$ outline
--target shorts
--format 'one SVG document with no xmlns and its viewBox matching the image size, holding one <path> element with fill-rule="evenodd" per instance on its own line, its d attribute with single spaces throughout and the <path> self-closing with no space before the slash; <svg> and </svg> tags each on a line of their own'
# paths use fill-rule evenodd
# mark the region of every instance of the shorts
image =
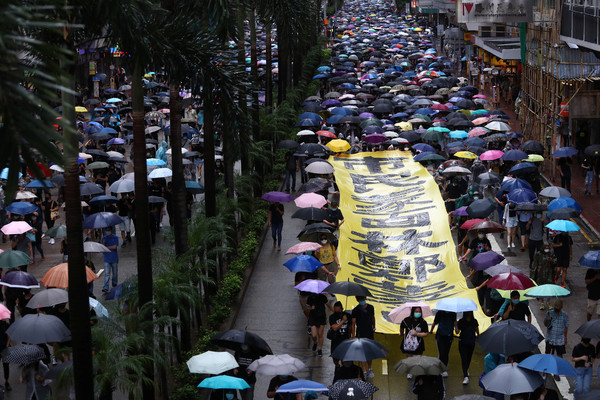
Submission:
<svg viewBox="0 0 600 400">
<path fill-rule="evenodd" d="M 600 315 L 600 299 L 598 300 L 587 299 L 587 313 L 593 316 L 594 315 Z"/>
<path fill-rule="evenodd" d="M 521 235 L 525 235 L 529 234 L 529 230 L 527 227 L 528 221 L 519 221 L 519 227 L 520 233 Z"/>
<path fill-rule="evenodd" d="M 560 268 L 568 268 L 570 263 L 570 257 L 568 256 L 566 257 L 561 257 L 557 258 L 557 267 Z"/>
<path fill-rule="evenodd" d="M 552 345 L 546 341 L 546 345 L 545 352 L 546 354 L 550 354 L 553 353 L 557 355 L 562 355 L 566 354 L 566 350 L 565 345 Z"/>
<path fill-rule="evenodd" d="M 506 220 L 505 224 L 507 228 L 511 228 L 519 226 L 518 225 L 518 219 L 515 215 L 515 217 L 508 217 Z"/>
<path fill-rule="evenodd" d="M 128 233 L 130 232 L 130 218 L 127 216 L 122 216 L 120 217 L 123 221 L 123 222 L 119 224 L 119 227 L 120 231 L 124 231 Z"/>
</svg>

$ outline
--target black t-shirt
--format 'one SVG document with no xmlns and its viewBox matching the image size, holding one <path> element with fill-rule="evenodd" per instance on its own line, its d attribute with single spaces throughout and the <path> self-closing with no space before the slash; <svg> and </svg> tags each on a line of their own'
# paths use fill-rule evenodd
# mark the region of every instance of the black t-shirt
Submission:
<svg viewBox="0 0 600 400">
<path fill-rule="evenodd" d="M 278 375 L 273 377 L 270 382 L 267 391 L 271 392 L 275 391 L 277 387 L 279 387 L 284 384 L 297 380 L 297 378 L 291 375 L 284 377 Z M 295 400 L 296 396 L 296 393 L 276 393 L 274 399 L 277 400 Z"/>
<path fill-rule="evenodd" d="M 343 215 L 340 209 L 339 208 L 335 210 L 335 211 L 328 207 L 327 211 L 327 215 L 326 220 L 331 223 L 333 223 L 337 226 L 338 225 L 340 221 L 344 219 Z"/>
<path fill-rule="evenodd" d="M 531 314 L 529 307 L 523 302 L 519 302 L 519 303 L 515 305 L 515 309 L 509 312 L 508 318 L 511 319 L 519 320 L 523 320 L 524 322 L 526 316 L 530 316 Z"/>
<path fill-rule="evenodd" d="M 50 220 L 51 212 L 52 209 L 58 207 L 57 202 L 51 199 L 50 201 L 44 201 L 42 204 L 44 208 L 44 219 L 46 220 Z"/>
<path fill-rule="evenodd" d="M 487 238 L 481 239 L 477 237 L 470 242 L 469 247 L 472 251 L 476 253 L 480 253 L 488 251 L 489 248 L 491 248 L 491 244 L 489 240 Z"/>
<path fill-rule="evenodd" d="M 562 246 L 554 247 L 555 254 L 558 259 L 562 259 L 569 258 L 570 254 L 570 248 L 573 242 L 572 239 L 569 235 L 564 235 L 562 233 L 554 237 L 553 242 L 555 244 L 562 244 Z"/>
<path fill-rule="evenodd" d="M 342 341 L 349 338 L 348 322 L 350 317 L 349 315 L 347 319 L 340 327 L 336 332 L 336 336 L 335 341 Z M 345 313 L 343 312 L 335 312 L 329 316 L 329 322 L 330 326 L 342 322 L 342 318 Z"/>
<path fill-rule="evenodd" d="M 244 379 L 248 384 L 254 384 L 256 381 L 256 377 L 254 373 L 250 374 L 247 373 L 247 368 L 252 362 L 260 357 L 259 353 L 250 349 L 248 352 L 238 351 L 235 352 L 234 356 L 238 363 L 239 364 L 237 377 Z"/>
<path fill-rule="evenodd" d="M 286 169 L 290 171 L 296 171 L 297 163 L 295 156 L 294 157 L 293 152 L 287 152 L 285 156 L 286 165 Z"/>
<path fill-rule="evenodd" d="M 274 203 L 269 206 L 269 211 L 271 214 L 271 224 L 273 225 L 277 225 L 283 223 L 283 216 L 276 210 L 284 211 L 284 206 L 281 204 L 276 205 Z"/>
<path fill-rule="evenodd" d="M 352 319 L 356 319 L 356 336 L 364 338 L 372 338 L 374 332 L 373 330 L 375 314 L 374 308 L 371 304 L 367 304 L 364 307 L 359 305 L 354 308 L 352 312 Z"/>
<path fill-rule="evenodd" d="M 404 330 L 404 337 L 413 329 L 419 332 L 429 332 L 428 325 L 426 321 L 422 318 L 416 319 L 411 316 L 404 319 L 401 323 L 400 328 Z M 417 338 L 419 342 L 418 348 L 414 351 L 409 352 L 404 350 L 403 346 L 400 348 L 403 352 L 411 354 L 422 354 L 425 350 L 424 338 Z"/>
<path fill-rule="evenodd" d="M 478 327 L 478 322 L 474 317 L 469 321 L 463 318 L 458 321 L 457 326 L 460 332 L 459 337 L 460 341 L 465 344 L 475 344 L 476 338 L 476 331 Z"/>
<path fill-rule="evenodd" d="M 456 320 L 456 313 L 444 311 L 438 311 L 435 316 L 434 322 L 438 327 L 436 335 L 445 336 L 453 336 L 454 324 Z"/>
<path fill-rule="evenodd" d="M 595 280 L 590 284 L 586 286 L 588 293 L 588 299 L 593 300 L 600 300 L 600 280 Z M 600 270 L 588 269 L 585 276 L 585 280 L 592 279 L 598 274 L 600 274 Z"/>
<path fill-rule="evenodd" d="M 590 344 L 588 346 L 584 346 L 581 342 L 573 348 L 572 355 L 573 358 L 580 357 L 585 355 L 589 356 L 589 359 L 593 361 L 596 354 L 596 350 L 594 346 Z M 575 361 L 574 368 L 580 368 L 585 367 L 586 360 Z"/>
<path fill-rule="evenodd" d="M 307 305 L 316 307 L 314 309 L 310 310 L 309 315 L 309 323 L 312 319 L 314 321 L 326 321 L 326 316 L 325 305 L 328 302 L 327 297 L 323 294 L 311 294 L 307 300 Z"/>
</svg>

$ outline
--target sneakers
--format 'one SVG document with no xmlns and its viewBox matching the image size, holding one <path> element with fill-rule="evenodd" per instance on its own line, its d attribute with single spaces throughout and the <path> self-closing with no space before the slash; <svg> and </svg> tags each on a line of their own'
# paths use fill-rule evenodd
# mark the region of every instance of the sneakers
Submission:
<svg viewBox="0 0 600 400">
<path fill-rule="evenodd" d="M 469 377 L 465 377 L 463 380 L 463 385 L 465 385 L 469 384 L 470 380 L 469 381 Z"/>
<path fill-rule="evenodd" d="M 408 375 L 407 373 L 407 379 L 410 380 L 413 378 L 413 375 L 409 373 Z"/>
<path fill-rule="evenodd" d="M 442 372 L 441 376 L 444 378 L 448 377 L 448 373 L 449 372 L 445 371 L 443 372 Z"/>
<path fill-rule="evenodd" d="M 544 310 L 545 308 L 545 304 L 542 302 L 540 306 L 540 310 Z"/>
<path fill-rule="evenodd" d="M 318 350 L 317 351 L 317 356 L 322 357 L 323 355 L 322 350 L 320 349 Z"/>
<path fill-rule="evenodd" d="M 57 365 L 57 361 L 54 355 L 51 356 L 51 361 L 52 365 Z"/>
<path fill-rule="evenodd" d="M 365 376 L 366 379 L 370 379 L 374 378 L 374 374 L 372 370 L 373 369 L 368 369 L 365 375 Z"/>
<path fill-rule="evenodd" d="M 54 238 L 50 238 L 49 242 L 47 242 L 51 245 L 54 245 L 55 244 L 55 240 Z"/>
<path fill-rule="evenodd" d="M 312 350 L 313 352 L 317 350 L 317 343 L 314 343 L 312 347 Z"/>
<path fill-rule="evenodd" d="M 515 243 L 511 243 L 511 247 L 513 248 L 517 248 L 516 247 Z"/>
</svg>

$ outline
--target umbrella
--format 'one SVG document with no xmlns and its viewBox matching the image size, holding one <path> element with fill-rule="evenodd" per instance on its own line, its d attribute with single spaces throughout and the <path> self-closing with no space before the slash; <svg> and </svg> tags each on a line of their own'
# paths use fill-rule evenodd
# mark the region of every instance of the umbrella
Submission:
<svg viewBox="0 0 600 400">
<path fill-rule="evenodd" d="M 501 364 L 481 378 L 481 383 L 486 390 L 494 392 L 507 394 L 528 393 L 532 392 L 545 382 L 539 373 L 521 367 L 516 363 Z"/>
<path fill-rule="evenodd" d="M 89 300 L 89 307 L 94 310 L 97 316 L 105 318 L 109 318 L 109 313 L 107 309 L 99 302 L 95 299 L 90 297 Z"/>
<path fill-rule="evenodd" d="M 53 238 L 62 238 L 67 237 L 67 229 L 66 225 L 58 225 L 51 227 L 53 228 L 48 229 L 44 235 L 45 236 Z"/>
<path fill-rule="evenodd" d="M 467 168 L 460 166 L 453 166 L 443 170 L 444 177 L 445 176 L 459 176 L 470 175 L 471 171 Z"/>
<path fill-rule="evenodd" d="M 569 197 L 558 197 L 550 202 L 547 207 L 548 211 L 552 211 L 556 209 L 563 208 L 572 208 L 582 213 L 583 209 L 573 198 Z"/>
<path fill-rule="evenodd" d="M 68 293 L 66 290 L 55 288 L 43 290 L 35 294 L 28 302 L 26 307 L 29 308 L 34 309 L 46 307 L 50 307 L 68 302 Z"/>
<path fill-rule="evenodd" d="M 508 172 L 508 174 L 514 175 L 525 174 L 529 174 L 538 171 L 538 167 L 534 164 L 527 162 L 520 162 L 511 168 Z"/>
<path fill-rule="evenodd" d="M 545 226 L 550 229 L 555 231 L 568 232 L 579 231 L 580 229 L 577 225 L 577 224 L 573 222 L 568 220 L 556 219 Z"/>
<path fill-rule="evenodd" d="M 334 168 L 328 162 L 324 161 L 317 161 L 319 162 L 314 162 L 309 165 L 305 167 L 305 171 L 309 173 L 317 174 L 321 175 L 326 174 L 331 174 L 334 172 Z"/>
<path fill-rule="evenodd" d="M 483 173 L 479 175 L 476 181 L 481 185 L 494 185 L 500 183 L 500 176 L 494 172 L 486 172 L 488 173 Z"/>
<path fill-rule="evenodd" d="M 499 159 L 503 156 L 503 152 L 499 150 L 489 150 L 480 155 L 480 159 L 483 160 L 494 160 Z"/>
<path fill-rule="evenodd" d="M 597 251 L 589 251 L 580 258 L 578 262 L 580 266 L 595 269 L 600 269 L 600 250 L 595 250 Z"/>
<path fill-rule="evenodd" d="M 324 196 L 314 193 L 304 193 L 294 200 L 296 206 L 302 208 L 309 207 L 320 208 L 327 204 L 327 201 Z"/>
<path fill-rule="evenodd" d="M 326 144 L 327 148 L 328 147 L 333 151 L 337 153 L 344 152 L 350 149 L 351 147 L 349 143 L 345 140 L 339 139 L 335 139 Z"/>
<path fill-rule="evenodd" d="M 327 212 L 319 208 L 311 207 L 307 207 L 305 208 L 301 208 L 297 210 L 293 215 L 292 213 L 292 218 L 296 218 L 306 220 L 321 221 L 327 219 Z"/>
<path fill-rule="evenodd" d="M 460 229 L 469 229 L 473 226 L 479 223 L 487 221 L 484 219 L 479 219 L 475 218 L 477 219 L 470 219 L 464 222 L 460 227 Z M 467 206 L 464 206 L 465 212 L 465 216 L 466 214 L 467 216 L 466 211 Z"/>
<path fill-rule="evenodd" d="M 32 275 L 24 271 L 18 270 L 9 270 L 0 280 L 0 285 L 1 285 L 13 288 L 21 288 L 26 289 L 39 288 L 39 284 L 36 278 Z"/>
<path fill-rule="evenodd" d="M 49 269 L 40 281 L 45 287 L 50 288 L 68 288 L 68 263 L 61 263 Z M 86 265 L 86 282 L 89 283 L 100 277 L 88 267 Z"/>
<path fill-rule="evenodd" d="M 167 165 L 167 162 L 166 162 L 161 159 L 153 158 L 151 158 L 146 160 L 146 165 L 149 166 L 163 166 Z"/>
<path fill-rule="evenodd" d="M 321 248 L 322 246 L 321 244 L 313 242 L 301 242 L 289 248 L 285 253 L 286 254 L 301 254 L 310 251 L 315 251 Z"/>
<path fill-rule="evenodd" d="M 5 305 L 1 304 L 0 305 L 0 320 L 10 319 L 12 313 Z"/>
<path fill-rule="evenodd" d="M 38 180 L 34 180 L 25 186 L 27 188 L 54 188 L 55 186 L 51 181 L 45 180 L 42 181 Z"/>
<path fill-rule="evenodd" d="M 564 220 L 577 217 L 581 214 L 581 211 L 577 210 L 576 209 L 567 207 L 568 208 L 561 208 L 555 209 L 547 213 L 547 217 L 551 220 L 557 219 Z"/>
<path fill-rule="evenodd" d="M 46 355 L 40 346 L 33 344 L 18 344 L 18 345 L 9 347 L 5 349 L 1 352 L 2 359 L 4 363 L 26 365 L 30 364 L 33 362 L 46 358 Z"/>
<path fill-rule="evenodd" d="M 312 242 L 316 242 L 320 241 L 321 237 L 325 236 L 329 242 L 335 242 L 337 239 L 330 229 L 324 228 L 317 229 L 306 229 L 301 232 L 298 236 L 299 240 L 303 241 Z"/>
<path fill-rule="evenodd" d="M 91 253 L 107 253 L 111 251 L 110 249 L 100 243 L 96 242 L 88 241 L 84 243 L 84 252 Z"/>
<path fill-rule="evenodd" d="M 442 299 L 438 302 L 434 308 L 439 311 L 445 311 L 457 313 L 461 312 L 470 311 L 476 311 L 478 308 L 477 304 L 472 300 L 467 298 L 455 297 L 450 298 L 446 298 Z M 421 375 L 419 374 L 413 374 L 414 375 Z"/>
<path fill-rule="evenodd" d="M 287 261 L 283 265 L 287 268 L 292 272 L 314 272 L 323 265 L 319 260 L 314 257 L 310 255 L 299 255 Z"/>
<path fill-rule="evenodd" d="M 507 356 L 531 351 L 544 339 L 540 332 L 531 324 L 525 321 L 509 319 L 496 322 L 489 327 L 486 331 L 480 334 L 477 340 L 480 345 L 485 352 L 504 354 Z"/>
<path fill-rule="evenodd" d="M 508 273 L 500 274 L 489 279 L 486 285 L 490 288 L 500 289 L 507 290 L 523 290 L 535 286 L 535 283 L 528 277 L 523 274 L 510 272 Z"/>
<path fill-rule="evenodd" d="M 19 319 L 18 319 L 7 328 L 6 332 L 12 341 L 18 341 L 30 344 L 39 344 L 70 341 L 71 335 L 69 330 L 61 320 L 55 316 L 43 314 L 29 314 Z"/>
<path fill-rule="evenodd" d="M 369 290 L 365 287 L 357 283 L 349 281 L 341 281 L 335 282 L 327 287 L 326 292 L 330 294 L 338 294 L 346 296 L 362 296 L 367 297 L 372 295 Z"/>
<path fill-rule="evenodd" d="M 399 324 L 406 318 L 410 315 L 413 307 L 420 307 L 422 310 L 422 317 L 425 318 L 432 316 L 433 314 L 429 305 L 423 302 L 407 302 L 398 307 L 391 310 L 388 316 L 390 320 L 394 323 Z"/>
<path fill-rule="evenodd" d="M 514 189 L 507 194 L 508 201 L 516 204 L 531 203 L 535 202 L 538 200 L 537 196 L 533 190 L 522 188 Z"/>
<path fill-rule="evenodd" d="M 368 361 L 379 358 L 386 358 L 388 350 L 375 340 L 364 338 L 353 338 L 345 340 L 338 345 L 331 355 L 335 359 L 346 361 Z"/>
<path fill-rule="evenodd" d="M 33 193 L 29 191 L 25 190 L 20 190 L 22 191 L 18 191 L 15 197 L 16 200 L 24 200 L 28 199 L 37 198 L 37 196 Z M 59 175 L 57 176 L 61 176 L 63 175 Z"/>
<path fill-rule="evenodd" d="M 297 149 L 295 148 L 299 147 L 299 143 L 293 140 L 285 139 L 287 140 L 283 140 L 277 144 L 277 148 L 292 149 Z"/>
<path fill-rule="evenodd" d="M 105 193 L 105 189 L 104 189 L 100 186 L 97 184 L 89 182 L 90 183 L 85 183 L 81 185 L 80 186 L 80 195 L 83 196 L 99 194 L 103 194 Z"/>
<path fill-rule="evenodd" d="M 366 382 L 356 378 L 354 379 L 342 379 L 337 381 L 332 385 L 328 387 L 330 398 L 336 400 L 358 400 L 369 399 L 379 389 L 369 382 Z"/>
<path fill-rule="evenodd" d="M 452 212 L 453 215 L 464 216 L 468 216 L 467 212 L 466 211 L 467 206 L 463 206 L 457 209 Z"/>
<path fill-rule="evenodd" d="M 301 369 L 305 368 L 305 364 L 299 360 L 287 354 L 280 355 L 267 355 L 252 362 L 247 368 L 248 369 L 258 374 L 267 375 L 287 375 L 292 374 Z"/>
<path fill-rule="evenodd" d="M 524 203 L 516 206 L 515 209 L 517 211 L 532 211 L 541 212 L 546 210 L 546 206 L 542 204 L 532 203 Z"/>
<path fill-rule="evenodd" d="M 468 206 L 466 210 L 469 217 L 474 218 L 485 218 L 489 216 L 496 208 L 496 203 L 491 201 L 491 200 L 486 198 L 486 199 L 475 200 Z"/>
<path fill-rule="evenodd" d="M 300 291 L 314 293 L 321 293 L 329 286 L 328 282 L 315 279 L 306 279 L 294 287 Z"/>
<path fill-rule="evenodd" d="M 507 132 L 511 130 L 510 125 L 502 121 L 494 120 L 485 125 L 485 128 L 496 131 Z"/>
<path fill-rule="evenodd" d="M 91 163 L 85 168 L 89 170 L 98 169 L 104 169 L 109 167 L 109 164 L 105 162 L 100 162 L 99 161 Z"/>
<path fill-rule="evenodd" d="M 540 142 L 533 140 L 529 140 L 522 144 L 521 148 L 526 152 L 531 154 L 532 153 L 536 154 L 543 155 L 544 151 L 544 147 Z"/>
<path fill-rule="evenodd" d="M 83 222 L 83 229 L 100 229 L 117 225 L 124 222 L 119 216 L 109 212 L 100 212 L 98 213 L 92 214 L 85 218 Z"/>
<path fill-rule="evenodd" d="M 112 288 L 105 296 L 105 300 L 113 300 L 121 297 L 127 294 L 129 294 L 137 290 L 137 281 L 133 282 L 131 281 L 127 281 Z"/>
<path fill-rule="evenodd" d="M 424 375 L 439 375 L 443 372 L 447 371 L 447 366 L 437 358 L 426 356 L 417 356 L 404 359 L 395 364 L 394 369 L 397 372 L 401 374 L 411 374 L 415 376 Z"/>
<path fill-rule="evenodd" d="M 240 367 L 232 354 L 227 352 L 220 352 L 208 351 L 201 354 L 191 357 L 186 363 L 190 372 L 192 373 L 209 374 L 219 374 L 232 369 Z"/>
<path fill-rule="evenodd" d="M 524 295 L 528 297 L 546 298 L 555 297 L 562 297 L 571 295 L 570 291 L 558 285 L 552 284 L 545 284 L 538 286 L 536 286 L 526 291 Z"/>
<path fill-rule="evenodd" d="M 595 320 L 589 321 L 580 326 L 575 332 L 583 338 L 588 338 L 593 339 L 600 338 L 600 318 Z"/>
<path fill-rule="evenodd" d="M 498 223 L 491 221 L 485 220 L 485 221 L 477 223 L 470 228 L 469 231 L 474 231 L 486 233 L 497 233 L 505 231 L 505 227 L 504 227 Z"/>
<path fill-rule="evenodd" d="M 506 264 L 499 264 L 495 265 L 485 269 L 486 274 L 490 276 L 495 276 L 501 274 L 510 272 L 524 274 L 521 270 L 516 267 Z"/>
<path fill-rule="evenodd" d="M 528 189 L 532 189 L 531 185 L 526 181 L 522 179 L 518 178 L 509 178 L 504 180 L 501 184 L 501 189 L 506 192 L 509 192 L 515 189 L 523 188 Z"/>
<path fill-rule="evenodd" d="M 164 178 L 171 177 L 172 175 L 172 170 L 168 168 L 158 168 L 148 173 L 148 178 L 153 179 L 160 178 Z"/>
<path fill-rule="evenodd" d="M 17 250 L 11 250 L 0 253 L 0 268 L 12 268 L 27 265 L 31 262 L 31 258 L 25 253 L 21 251 Z"/>
<path fill-rule="evenodd" d="M 566 189 L 559 186 L 549 186 L 540 191 L 540 195 L 542 196 L 554 198 L 563 197 L 571 197 L 571 193 Z"/>
<path fill-rule="evenodd" d="M 528 158 L 528 154 L 523 151 L 516 149 L 512 149 L 503 154 L 501 158 L 504 160 L 509 161 L 519 161 Z"/>
<path fill-rule="evenodd" d="M 302 193 L 309 193 L 318 192 L 328 188 L 331 184 L 327 179 L 321 178 L 312 178 L 304 184 L 298 189 L 297 193 L 301 194 Z"/>
<path fill-rule="evenodd" d="M 571 147 L 561 147 L 563 148 L 558 148 L 552 155 L 552 157 L 557 158 L 561 158 L 574 156 L 574 155 L 578 154 L 578 150 Z"/>
<path fill-rule="evenodd" d="M 0 230 L 6 235 L 17 235 L 28 232 L 29 231 L 33 229 L 27 222 L 21 221 L 13 221 L 3 226 Z"/>
<path fill-rule="evenodd" d="M 324 385 L 320 383 L 309 380 L 296 380 L 282 385 L 275 391 L 278 393 L 304 393 L 310 391 L 318 392 L 321 391 L 328 391 L 328 388 Z"/>
<path fill-rule="evenodd" d="M 240 345 L 244 344 L 259 352 L 261 356 L 268 354 L 272 354 L 272 350 L 264 339 L 255 333 L 244 330 L 231 329 L 217 334 L 211 339 L 211 342 L 219 346 L 237 351 L 241 349 Z"/>
<path fill-rule="evenodd" d="M 109 192 L 114 193 L 124 193 L 133 192 L 135 189 L 134 181 L 126 179 L 122 179 L 115 181 L 109 188 Z"/>
<path fill-rule="evenodd" d="M 223 389 L 242 390 L 250 388 L 250 386 L 244 379 L 231 376 L 227 375 L 219 375 L 217 376 L 209 377 L 200 382 L 197 387 L 208 388 L 214 390 Z"/>
<path fill-rule="evenodd" d="M 5 208 L 6 210 L 7 211 L 13 214 L 24 215 L 32 213 L 38 210 L 38 208 L 35 204 L 27 202 L 13 202 Z"/>
</svg>

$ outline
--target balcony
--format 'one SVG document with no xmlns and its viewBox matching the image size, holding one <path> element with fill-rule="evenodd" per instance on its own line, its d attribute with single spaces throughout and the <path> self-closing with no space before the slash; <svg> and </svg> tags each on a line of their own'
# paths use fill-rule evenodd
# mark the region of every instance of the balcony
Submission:
<svg viewBox="0 0 600 400">
<path fill-rule="evenodd" d="M 600 51 L 600 9 L 595 6 L 591 6 L 585 3 L 581 4 L 570 3 L 565 2 L 562 10 L 560 38 L 564 41 L 570 43 L 596 51 Z"/>
</svg>

